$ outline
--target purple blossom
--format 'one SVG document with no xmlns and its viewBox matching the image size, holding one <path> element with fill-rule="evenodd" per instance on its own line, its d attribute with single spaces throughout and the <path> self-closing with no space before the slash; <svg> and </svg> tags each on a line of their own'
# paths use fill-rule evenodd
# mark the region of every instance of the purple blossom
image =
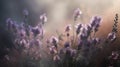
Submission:
<svg viewBox="0 0 120 67">
<path fill-rule="evenodd" d="M 89 33 L 92 29 L 91 25 L 89 24 L 88 25 L 87 23 L 86 28 Z"/>
<path fill-rule="evenodd" d="M 88 34 L 88 31 L 84 26 L 81 31 L 80 38 L 83 40 L 87 38 Z"/>
<path fill-rule="evenodd" d="M 97 26 L 95 25 L 100 24 L 101 18 L 102 17 L 95 16 L 92 18 L 91 25 L 92 27 Z"/>
<path fill-rule="evenodd" d="M 41 47 L 39 46 L 43 43 L 38 39 L 37 38 L 34 42 L 34 43 L 37 47 Z"/>
<path fill-rule="evenodd" d="M 75 27 L 77 28 L 76 31 L 77 36 L 79 34 L 81 29 L 83 25 L 81 24 L 79 24 Z"/>
<path fill-rule="evenodd" d="M 115 32 L 110 32 L 112 33 L 109 33 L 107 38 L 111 41 L 114 41 L 116 38 Z"/>
<path fill-rule="evenodd" d="M 53 58 L 53 60 L 57 62 L 61 60 L 60 59 L 59 55 L 55 55 Z"/>
<path fill-rule="evenodd" d="M 70 47 L 70 43 L 69 42 L 65 42 L 64 47 L 65 48 Z"/>
<path fill-rule="evenodd" d="M 97 30 L 98 32 L 98 27 L 100 26 L 101 18 L 101 17 L 96 16 L 94 17 L 93 18 L 91 22 L 91 25 L 96 33 Z"/>
<path fill-rule="evenodd" d="M 40 20 L 42 23 L 43 25 L 46 21 L 47 23 L 47 18 L 45 13 L 41 15 L 40 16 Z"/>
<path fill-rule="evenodd" d="M 25 37 L 26 35 L 26 31 L 22 29 L 22 30 L 19 31 L 20 37 Z"/>
<path fill-rule="evenodd" d="M 58 38 L 57 38 L 54 36 L 52 36 L 50 40 L 50 41 L 57 49 Z"/>
<path fill-rule="evenodd" d="M 74 12 L 74 19 L 76 22 L 77 18 L 79 18 L 82 13 L 80 9 L 78 7 Z"/>
<path fill-rule="evenodd" d="M 69 32 L 71 29 L 71 25 L 70 24 L 66 26 L 65 31 L 65 32 Z"/>
<path fill-rule="evenodd" d="M 100 39 L 98 38 L 92 38 L 92 44 L 99 44 L 100 43 Z"/>
<path fill-rule="evenodd" d="M 31 32 L 32 31 L 34 36 L 38 36 L 36 35 L 40 34 L 40 29 L 37 25 L 36 27 L 31 28 Z"/>
<path fill-rule="evenodd" d="M 50 48 L 49 46 L 50 54 L 56 54 L 57 52 L 56 48 L 54 46 L 51 46 Z"/>
<path fill-rule="evenodd" d="M 9 17 L 6 21 L 8 29 L 9 29 L 15 32 L 16 34 L 18 26 L 15 21 L 14 21 L 10 18 Z"/>
<path fill-rule="evenodd" d="M 10 29 L 13 23 L 14 22 L 10 19 L 12 18 L 8 18 L 6 21 L 8 29 Z"/>
<path fill-rule="evenodd" d="M 20 44 L 19 42 L 20 46 L 24 47 L 28 47 L 28 44 L 26 40 L 25 39 L 21 39 L 23 40 L 20 40 Z"/>
</svg>

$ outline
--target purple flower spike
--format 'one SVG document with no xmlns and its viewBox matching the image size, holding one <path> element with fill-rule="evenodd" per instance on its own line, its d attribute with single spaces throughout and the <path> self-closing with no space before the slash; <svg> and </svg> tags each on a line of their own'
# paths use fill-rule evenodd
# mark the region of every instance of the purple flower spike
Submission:
<svg viewBox="0 0 120 67">
<path fill-rule="evenodd" d="M 46 21 L 47 23 L 47 18 L 45 13 L 41 15 L 40 16 L 40 20 L 42 23 L 43 25 Z"/>
<path fill-rule="evenodd" d="M 50 48 L 49 46 L 50 54 L 54 54 L 58 53 L 55 46 L 51 46 Z"/>
<path fill-rule="evenodd" d="M 57 62 L 61 60 L 60 59 L 59 55 L 55 55 L 53 58 L 53 60 Z"/>
<path fill-rule="evenodd" d="M 41 47 L 39 46 L 43 43 L 38 39 L 36 39 L 34 43 L 36 46 Z"/>
<path fill-rule="evenodd" d="M 17 27 L 17 23 L 16 25 L 15 21 L 11 20 L 11 18 L 8 18 L 6 21 L 8 29 L 9 29 L 15 30 Z"/>
<path fill-rule="evenodd" d="M 79 34 L 82 27 L 82 24 L 79 24 L 75 27 L 77 28 L 76 31 L 77 36 Z"/>
<path fill-rule="evenodd" d="M 70 24 L 66 26 L 65 31 L 65 32 L 69 32 L 71 29 L 71 25 Z"/>
<path fill-rule="evenodd" d="M 33 27 L 31 31 L 33 32 L 34 36 L 38 36 L 36 35 L 40 34 L 40 30 L 38 26 L 37 27 Z"/>
<path fill-rule="evenodd" d="M 80 9 L 78 7 L 74 12 L 74 19 L 76 22 L 77 18 L 79 18 L 82 13 Z"/>
<path fill-rule="evenodd" d="M 99 44 L 100 43 L 100 39 L 98 38 L 93 38 L 92 40 L 92 44 Z"/>
<path fill-rule="evenodd" d="M 80 37 L 82 40 L 87 38 L 88 34 L 88 31 L 84 26 L 81 31 Z"/>
<path fill-rule="evenodd" d="M 69 42 L 65 42 L 64 46 L 65 48 L 70 47 L 70 43 Z"/>
<path fill-rule="evenodd" d="M 20 37 L 25 37 L 26 35 L 25 29 L 24 31 L 23 28 L 20 32 Z"/>
<path fill-rule="evenodd" d="M 57 38 L 53 36 L 52 36 L 50 40 L 50 41 L 57 49 L 58 38 Z"/>
<path fill-rule="evenodd" d="M 91 26 L 93 27 L 95 27 L 99 26 L 99 25 L 101 21 L 101 17 L 96 16 L 94 17 L 93 18 L 91 22 Z"/>
<path fill-rule="evenodd" d="M 110 32 L 112 33 L 109 33 L 107 38 L 111 41 L 114 41 L 116 38 L 115 32 Z"/>
<path fill-rule="evenodd" d="M 86 27 L 87 31 L 88 29 L 88 32 L 92 30 L 92 28 L 90 24 L 86 25 Z"/>
</svg>

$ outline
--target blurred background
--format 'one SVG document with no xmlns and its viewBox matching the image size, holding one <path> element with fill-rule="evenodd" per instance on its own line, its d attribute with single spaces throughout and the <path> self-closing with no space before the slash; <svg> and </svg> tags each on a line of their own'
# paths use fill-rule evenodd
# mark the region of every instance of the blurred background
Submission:
<svg viewBox="0 0 120 67">
<path fill-rule="evenodd" d="M 41 14 L 46 13 L 48 18 L 48 22 L 45 25 L 46 34 L 47 33 L 53 35 L 53 33 L 54 35 L 56 30 L 61 31 L 65 31 L 63 30 L 66 25 L 66 24 L 70 24 L 73 23 L 73 12 L 76 8 L 80 8 L 80 9 L 82 12 L 82 14 L 79 20 L 79 23 L 88 23 L 92 17 L 97 15 L 102 17 L 102 24 L 98 33 L 97 33 L 99 37 L 101 37 L 106 36 L 112 29 L 112 27 L 114 20 L 115 15 L 117 12 L 120 17 L 120 0 L 86 0 L 1 0 L 0 3 L 0 58 L 2 58 L 2 54 L 3 56 L 6 52 L 4 51 L 4 47 L 15 47 L 13 46 L 12 45 L 11 36 L 7 33 L 10 33 L 6 31 L 5 28 L 6 19 L 10 17 L 11 18 L 19 22 L 19 23 L 23 22 L 24 17 L 23 14 L 23 10 L 26 9 L 30 12 L 29 13 L 28 22 L 27 23 L 33 26 L 34 26 L 40 22 L 40 20 L 39 18 Z M 120 33 L 120 23 L 119 24 L 118 29 L 119 29 L 118 33 Z M 118 21 L 120 22 L 120 20 Z"/>
</svg>

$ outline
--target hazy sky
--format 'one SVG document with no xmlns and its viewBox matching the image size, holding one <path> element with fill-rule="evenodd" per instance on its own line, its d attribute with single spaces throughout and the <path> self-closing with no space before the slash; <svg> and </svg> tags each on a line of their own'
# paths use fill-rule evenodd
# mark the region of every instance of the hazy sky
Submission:
<svg viewBox="0 0 120 67">
<path fill-rule="evenodd" d="M 101 16 L 103 19 L 103 25 L 106 27 L 109 25 L 105 26 L 105 24 L 109 24 L 109 23 L 113 22 L 114 17 L 115 13 L 120 13 L 120 0 L 11 0 L 7 1 L 9 0 L 4 0 L 2 4 L 2 8 L 4 8 L 3 14 L 4 12 L 5 14 L 5 18 L 10 17 L 14 18 L 14 19 L 19 21 L 20 23 L 23 18 L 22 14 L 22 10 L 26 8 L 28 9 L 30 13 L 29 22 L 30 23 L 34 24 L 39 23 L 39 18 L 40 14 L 45 13 L 43 12 L 47 13 L 48 21 L 46 25 L 45 26 L 46 30 L 49 31 L 55 31 L 56 29 L 60 30 L 58 29 L 63 29 L 63 28 L 65 25 L 73 22 L 73 13 L 74 9 L 79 8 L 80 8 L 83 14 L 82 15 L 79 21 L 82 23 L 86 23 L 89 22 L 91 17 L 95 15 Z M 109 27 L 108 28 L 109 30 Z"/>
</svg>

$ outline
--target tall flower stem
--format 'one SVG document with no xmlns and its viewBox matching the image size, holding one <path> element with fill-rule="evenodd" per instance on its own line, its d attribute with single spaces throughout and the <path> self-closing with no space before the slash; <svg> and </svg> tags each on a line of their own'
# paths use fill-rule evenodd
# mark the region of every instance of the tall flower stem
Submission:
<svg viewBox="0 0 120 67">
<path fill-rule="evenodd" d="M 72 27 L 73 25 L 73 37 L 72 48 L 74 45 L 75 40 L 74 37 L 74 30 L 75 22 L 74 20 Z"/>
</svg>

